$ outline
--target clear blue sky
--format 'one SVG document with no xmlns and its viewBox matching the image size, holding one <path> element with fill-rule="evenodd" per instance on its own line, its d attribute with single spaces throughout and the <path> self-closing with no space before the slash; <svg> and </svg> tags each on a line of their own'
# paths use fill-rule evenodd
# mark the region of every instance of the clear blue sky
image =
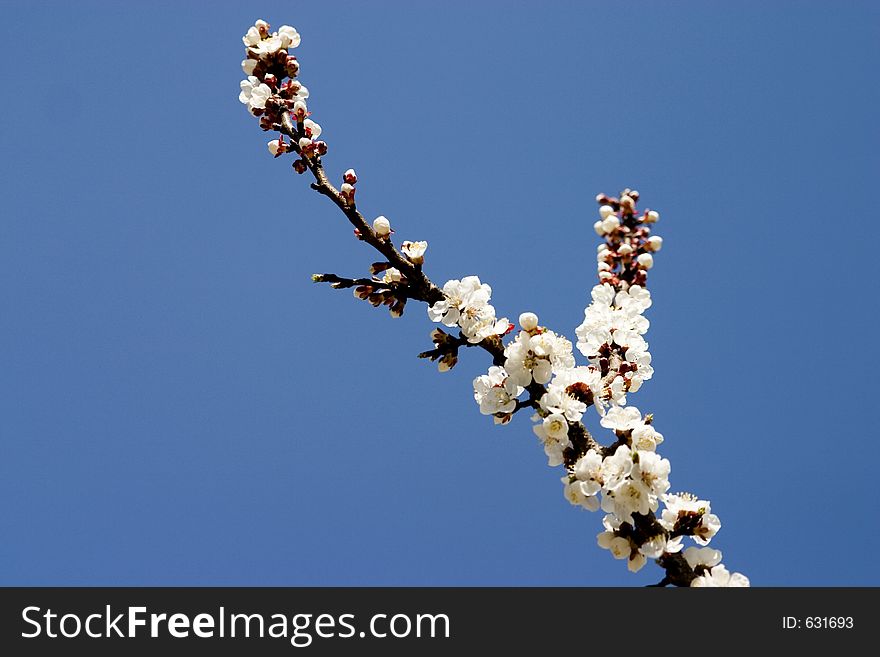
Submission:
<svg viewBox="0 0 880 657">
<path fill-rule="evenodd" d="M 594 195 L 633 186 L 662 216 L 657 232 L 666 239 L 651 276 L 650 343 L 657 375 L 630 401 L 656 418 L 672 468 L 672 487 L 709 497 L 724 526 L 713 544 L 756 585 L 879 585 L 876 458 L 877 240 L 879 5 L 870 2 L 314 3 L 4 3 L 2 72 L 0 271 L 0 584 L 361 585 L 640 585 L 660 579 L 653 564 L 634 576 L 595 544 L 601 516 L 570 507 L 525 417 L 502 429 L 477 412 L 469 382 L 489 364 L 471 352 L 446 376 L 417 358 L 432 327 L 421 307 L 398 320 L 308 279 L 316 270 L 360 275 L 374 259 L 331 205 L 265 149 L 267 138 L 237 99 L 243 33 L 256 17 L 300 30 L 302 77 L 331 151 L 324 161 L 335 177 L 351 165 L 360 173 L 359 206 L 369 216 L 388 215 L 402 239 L 428 239 L 427 271 L 437 282 L 473 273 L 492 284 L 499 315 L 536 311 L 543 322 L 573 336 L 595 276 Z"/>
</svg>

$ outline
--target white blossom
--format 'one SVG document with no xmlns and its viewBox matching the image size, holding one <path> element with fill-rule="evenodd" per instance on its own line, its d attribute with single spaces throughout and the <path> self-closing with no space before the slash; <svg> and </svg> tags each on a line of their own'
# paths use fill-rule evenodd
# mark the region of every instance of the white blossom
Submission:
<svg viewBox="0 0 880 657">
<path fill-rule="evenodd" d="M 718 564 L 701 576 L 694 579 L 691 583 L 691 587 L 750 587 L 750 583 L 748 578 L 740 573 L 729 573 L 723 564 Z"/>
<path fill-rule="evenodd" d="M 601 426 L 617 431 L 623 431 L 632 430 L 642 424 L 642 417 L 638 408 L 634 407 L 624 407 L 616 406 L 609 409 L 600 421 Z"/>
<path fill-rule="evenodd" d="M 629 447 L 625 445 L 621 445 L 616 450 L 614 454 L 607 457 L 602 461 L 601 474 L 604 484 L 604 491 L 611 492 L 620 486 L 629 476 L 632 471 L 633 465 L 632 453 Z"/>
<path fill-rule="evenodd" d="M 571 445 L 568 435 L 568 425 L 563 416 L 554 417 L 550 422 L 541 421 L 540 415 L 535 414 L 532 419 L 541 423 L 532 426 L 535 434 L 543 444 L 545 453 L 548 458 L 548 465 L 552 467 L 560 465 L 564 462 L 563 452 Z"/>
<path fill-rule="evenodd" d="M 632 431 L 631 435 L 633 448 L 641 451 L 653 451 L 664 440 L 662 434 L 656 431 L 652 425 L 640 423 Z"/>
<path fill-rule="evenodd" d="M 474 398 L 480 408 L 480 412 L 485 415 L 493 415 L 497 413 L 512 413 L 516 406 L 516 399 L 524 390 L 511 382 L 505 370 L 500 367 L 494 366 L 489 368 L 488 374 L 479 376 L 473 380 Z"/>
<path fill-rule="evenodd" d="M 639 266 L 645 269 L 649 269 L 653 267 L 653 256 L 649 253 L 642 253 L 636 259 Z"/>
<path fill-rule="evenodd" d="M 528 386 L 533 380 L 542 385 L 549 382 L 554 371 L 560 371 L 571 368 L 575 365 L 571 342 L 551 331 L 531 334 L 526 331 L 521 331 L 515 340 L 505 348 L 505 368 L 519 385 Z"/>
<path fill-rule="evenodd" d="M 303 121 L 304 128 L 307 132 L 307 136 L 314 140 L 318 138 L 322 133 L 322 129 L 320 125 L 308 118 Z M 306 88 L 302 87 L 301 90 Z"/>
<path fill-rule="evenodd" d="M 595 395 L 601 386 L 601 378 L 599 372 L 590 367 L 582 366 L 555 372 L 546 392 L 539 401 L 541 408 L 549 413 L 560 413 L 572 422 L 580 421 L 588 405 L 581 394 L 586 390 L 591 394 Z"/>
<path fill-rule="evenodd" d="M 632 479 L 644 487 L 646 491 L 655 496 L 659 496 L 665 493 L 671 487 L 668 479 L 671 467 L 668 459 L 662 458 L 654 451 L 637 451 L 638 462 L 633 465 Z"/>
<path fill-rule="evenodd" d="M 597 541 L 599 546 L 610 551 L 612 555 L 615 559 L 628 559 L 632 551 L 629 540 L 623 537 L 617 535 L 612 531 L 606 531 L 597 535 Z"/>
<path fill-rule="evenodd" d="M 422 264 L 424 261 L 424 254 L 428 246 L 427 241 L 418 241 L 414 242 L 408 241 L 404 241 L 401 246 L 401 250 L 408 259 L 415 264 Z"/>
<path fill-rule="evenodd" d="M 600 508 L 599 500 L 594 493 L 589 492 L 589 488 L 585 482 L 575 479 L 573 480 L 567 475 L 561 478 L 564 485 L 564 496 L 572 505 L 579 506 L 591 511 L 596 511 Z"/>
<path fill-rule="evenodd" d="M 720 528 L 721 524 L 718 516 L 711 514 L 710 501 L 701 500 L 689 494 L 666 494 L 662 496 L 665 507 L 659 520 L 660 524 L 669 531 L 673 531 L 680 519 L 688 519 L 688 525 L 694 525 L 693 539 L 700 545 L 707 545 Z M 699 516 L 699 521 L 695 523 L 690 519 L 694 516 Z"/>
<path fill-rule="evenodd" d="M 506 318 L 496 319 L 494 307 L 488 303 L 491 296 L 491 286 L 481 283 L 478 276 L 469 276 L 462 279 L 449 280 L 443 287 L 444 298 L 428 308 L 429 318 L 433 321 L 442 323 L 447 326 L 459 326 L 470 343 L 475 344 L 492 335 L 504 334 L 510 326 Z"/>
<path fill-rule="evenodd" d="M 292 27 L 287 25 L 283 25 L 278 29 L 278 34 L 282 41 L 282 48 L 286 49 L 291 48 L 295 48 L 299 46 L 301 42 L 301 38 L 298 32 Z"/>
<path fill-rule="evenodd" d="M 582 489 L 586 495 L 596 495 L 602 488 L 604 481 L 602 470 L 603 457 L 591 448 L 587 453 L 581 456 L 576 463 L 574 469 L 574 475 L 582 484 Z"/>
<path fill-rule="evenodd" d="M 257 60 L 248 58 L 243 60 L 241 64 L 243 72 L 248 76 L 252 76 L 257 64 Z"/>
<path fill-rule="evenodd" d="M 722 559 L 722 555 L 721 551 L 707 547 L 695 547 L 691 546 L 684 551 L 683 555 L 689 565 L 694 569 L 700 566 L 711 568 L 720 563 Z"/>
<path fill-rule="evenodd" d="M 245 80 L 241 80 L 240 85 L 241 91 L 239 97 L 240 102 L 248 106 L 249 110 L 252 112 L 257 109 L 265 109 L 266 103 L 272 93 L 268 85 L 261 82 L 254 76 L 250 76 Z"/>
</svg>

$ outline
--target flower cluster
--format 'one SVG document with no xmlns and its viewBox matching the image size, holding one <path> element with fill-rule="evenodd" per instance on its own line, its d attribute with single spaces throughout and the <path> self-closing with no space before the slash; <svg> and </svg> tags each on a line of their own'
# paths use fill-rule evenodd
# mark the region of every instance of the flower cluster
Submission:
<svg viewBox="0 0 880 657">
<path fill-rule="evenodd" d="M 650 293 L 644 287 L 637 285 L 628 286 L 624 289 L 616 289 L 606 282 L 592 288 L 592 302 L 585 310 L 584 320 L 576 329 L 578 350 L 601 372 L 602 376 L 610 378 L 611 401 L 618 404 L 626 404 L 625 392 L 636 392 L 645 380 L 649 379 L 654 375 L 648 345 L 643 336 L 649 328 L 649 321 L 642 315 L 651 305 Z"/>
<path fill-rule="evenodd" d="M 253 115 L 260 117 L 260 125 L 264 131 L 277 130 L 283 123 L 283 115 L 286 111 L 295 119 L 299 128 L 296 142 L 285 142 L 283 132 L 267 144 L 268 150 L 276 158 L 287 152 L 293 151 L 303 156 L 293 167 L 300 173 L 305 172 L 307 159 L 323 155 L 328 151 L 326 143 L 318 140 L 322 131 L 321 126 L 308 118 L 308 89 L 297 80 L 300 68 L 296 57 L 289 54 L 288 50 L 300 46 L 301 37 L 293 27 L 285 25 L 275 32 L 270 32 L 270 24 L 258 19 L 242 38 L 247 57 L 240 63 L 247 78 L 241 82 L 239 99 Z"/>
<path fill-rule="evenodd" d="M 460 280 L 449 280 L 442 289 L 445 298 L 428 307 L 429 318 L 435 322 L 439 322 L 449 327 L 458 326 L 470 344 L 476 344 L 487 338 L 505 334 L 511 329 L 507 318 L 496 319 L 495 309 L 489 302 L 491 295 L 491 288 L 488 284 L 482 283 L 478 276 L 467 276 Z"/>
<path fill-rule="evenodd" d="M 553 373 L 573 368 L 575 364 L 571 341 L 549 330 L 537 328 L 530 331 L 524 330 L 520 331 L 515 340 L 505 347 L 504 354 L 506 359 L 504 366 L 508 373 L 518 385 L 525 387 L 534 381 L 540 384 L 547 384 L 551 379 Z"/>
</svg>

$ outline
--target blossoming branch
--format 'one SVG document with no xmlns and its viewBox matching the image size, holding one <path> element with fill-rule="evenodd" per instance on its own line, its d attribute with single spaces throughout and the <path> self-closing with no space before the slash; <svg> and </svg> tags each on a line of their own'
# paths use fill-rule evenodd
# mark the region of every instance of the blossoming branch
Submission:
<svg viewBox="0 0 880 657">
<path fill-rule="evenodd" d="M 491 302 L 491 287 L 473 275 L 446 282 L 441 289 L 423 273 L 427 241 L 402 241 L 397 247 L 391 222 L 383 215 L 369 223 L 356 205 L 358 177 L 353 168 L 344 171 L 338 188 L 331 183 L 321 159 L 329 149 L 308 109 L 309 90 L 298 80 L 301 65 L 288 51 L 299 46 L 302 38 L 292 26 L 282 26 L 274 33 L 267 22 L 258 19 L 243 38 L 246 54 L 241 66 L 248 78 L 241 82 L 240 100 L 266 131 L 278 134 L 267 145 L 272 157 L 291 156 L 295 172 L 313 176 L 312 188 L 332 201 L 354 228 L 354 235 L 381 254 L 366 276 L 349 278 L 331 274 L 315 274 L 312 279 L 338 289 L 353 288 L 354 296 L 375 306 L 386 306 L 393 317 L 400 317 L 409 301 L 426 303 L 428 318 L 449 330 L 435 328 L 430 335 L 434 347 L 418 355 L 436 362 L 441 373 L 456 366 L 461 348 L 475 347 L 490 355 L 492 366 L 473 381 L 473 396 L 481 412 L 503 425 L 526 407 L 550 467 L 563 466 L 563 495 L 574 506 L 605 513 L 597 543 L 637 572 L 651 559 L 665 571 L 659 585 L 706 587 L 750 585 L 745 575 L 729 572 L 721 562 L 721 552 L 707 546 L 722 526 L 709 502 L 689 493 L 670 494 L 670 463 L 656 451 L 665 437 L 655 429 L 652 414 L 644 414 L 627 402 L 654 374 L 645 336 L 650 324 L 644 314 L 653 303 L 647 287 L 648 273 L 664 241 L 650 231 L 659 218 L 657 210 L 638 210 L 639 192 L 625 188 L 617 197 L 598 195 L 598 218 L 593 227 L 603 241 L 597 248 L 598 283 L 592 288 L 582 324 L 575 329 L 576 347 L 586 362 L 578 365 L 571 340 L 541 324 L 537 315 L 526 311 L 518 316 L 518 327 L 497 314 Z M 585 426 L 584 417 L 591 406 L 598 413 L 600 426 L 612 432 L 607 441 L 597 440 Z M 685 548 L 685 538 L 695 543 Z"/>
</svg>

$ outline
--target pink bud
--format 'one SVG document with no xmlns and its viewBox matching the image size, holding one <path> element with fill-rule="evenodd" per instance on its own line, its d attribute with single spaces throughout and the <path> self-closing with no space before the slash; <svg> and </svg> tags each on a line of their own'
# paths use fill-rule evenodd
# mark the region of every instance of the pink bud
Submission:
<svg viewBox="0 0 880 657">
<path fill-rule="evenodd" d="M 357 176 L 355 170 L 350 168 L 344 172 L 343 177 L 343 182 L 353 185 L 357 183 Z"/>
</svg>

